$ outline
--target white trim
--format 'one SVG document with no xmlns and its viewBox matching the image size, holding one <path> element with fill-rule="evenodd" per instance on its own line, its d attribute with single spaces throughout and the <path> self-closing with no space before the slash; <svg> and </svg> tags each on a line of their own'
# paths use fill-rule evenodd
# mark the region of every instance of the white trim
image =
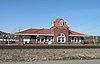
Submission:
<svg viewBox="0 0 100 64">
<path fill-rule="evenodd" d="M 59 21 L 59 26 L 63 26 L 64 25 L 64 21 L 62 20 Z"/>
<path fill-rule="evenodd" d="M 43 35 L 50 36 L 54 36 L 54 34 L 14 34 L 17 35 Z M 68 35 L 71 36 L 88 36 L 86 35 Z"/>
<path fill-rule="evenodd" d="M 52 38 L 53 37 L 47 37 L 47 42 L 48 44 L 52 44 Z M 49 38 L 50 38 L 50 42 L 49 39 Z"/>
<path fill-rule="evenodd" d="M 57 37 L 57 42 L 59 43 L 65 43 L 66 38 L 65 37 L 61 37 Z M 58 42 L 58 38 L 60 38 L 60 41 L 62 41 L 62 38 L 64 38 L 64 42 L 60 42 Z"/>
<path fill-rule="evenodd" d="M 30 43 L 30 39 L 24 39 L 24 44 L 26 43 L 27 44 Z M 27 42 L 27 43 L 26 42 Z"/>
<path fill-rule="evenodd" d="M 54 34 L 14 34 L 17 35 L 43 35 L 50 36 L 54 36 Z"/>
<path fill-rule="evenodd" d="M 87 36 L 85 35 L 68 35 L 71 36 Z"/>
<path fill-rule="evenodd" d="M 66 38 L 64 34 L 62 33 L 60 33 L 60 36 L 57 36 L 57 42 L 59 43 L 65 43 L 66 42 Z M 62 40 L 62 38 L 64 38 L 64 42 L 61 42 Z M 60 42 L 59 42 L 58 42 L 58 38 L 60 38 Z M 62 37 L 62 35 L 63 35 L 63 36 Z"/>
</svg>

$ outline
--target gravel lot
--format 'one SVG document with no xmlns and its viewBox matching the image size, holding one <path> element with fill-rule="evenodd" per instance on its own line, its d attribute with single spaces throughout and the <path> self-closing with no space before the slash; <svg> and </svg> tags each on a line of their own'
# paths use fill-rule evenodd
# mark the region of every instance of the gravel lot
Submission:
<svg viewBox="0 0 100 64">
<path fill-rule="evenodd" d="M 27 62 L 4 62 L 0 63 L 1 64 L 100 64 L 100 60 L 77 60 L 65 61 L 66 60 L 62 61 L 63 60 L 59 61 L 39 61 Z"/>
<path fill-rule="evenodd" d="M 12 63 L 12 61 L 16 62 L 14 61 L 40 61 L 38 60 L 42 61 L 40 60 L 44 61 L 47 60 L 45 61 L 50 60 L 71 60 L 78 59 L 82 60 L 86 59 L 84 60 L 88 59 L 86 60 L 91 59 L 100 59 L 100 49 L 11 49 L 13 50 L 9 49 L 1 49 L 0 52 L 0 62 L 3 62 L 8 61 L 6 62 L 11 61 Z"/>
</svg>

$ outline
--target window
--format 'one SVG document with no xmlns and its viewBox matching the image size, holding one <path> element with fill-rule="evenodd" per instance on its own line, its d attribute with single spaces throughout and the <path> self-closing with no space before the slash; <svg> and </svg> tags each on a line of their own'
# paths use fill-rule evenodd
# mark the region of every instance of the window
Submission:
<svg viewBox="0 0 100 64">
<path fill-rule="evenodd" d="M 49 39 L 48 37 L 48 41 L 51 41 L 50 37 Z"/>
<path fill-rule="evenodd" d="M 27 44 L 27 41 L 25 41 L 25 44 Z"/>
<path fill-rule="evenodd" d="M 41 42 L 44 42 L 44 38 L 41 38 Z"/>
<path fill-rule="evenodd" d="M 59 26 L 63 26 L 64 23 L 62 19 L 61 21 L 60 19 Z"/>
<path fill-rule="evenodd" d="M 64 42 L 64 37 L 62 37 L 62 42 Z"/>
<path fill-rule="evenodd" d="M 60 37 L 58 37 L 58 42 L 60 42 Z"/>
<path fill-rule="evenodd" d="M 52 41 L 52 37 L 47 37 L 47 41 Z"/>
<path fill-rule="evenodd" d="M 75 43 L 79 43 L 79 37 L 74 37 L 74 41 Z"/>
<path fill-rule="evenodd" d="M 37 41 L 40 41 L 40 38 L 37 38 Z"/>
<path fill-rule="evenodd" d="M 57 38 L 57 42 L 62 43 L 66 42 L 65 41 L 65 35 L 62 33 L 60 33 Z"/>
<path fill-rule="evenodd" d="M 45 42 L 45 37 L 38 37 L 37 40 L 37 42 Z"/>
</svg>

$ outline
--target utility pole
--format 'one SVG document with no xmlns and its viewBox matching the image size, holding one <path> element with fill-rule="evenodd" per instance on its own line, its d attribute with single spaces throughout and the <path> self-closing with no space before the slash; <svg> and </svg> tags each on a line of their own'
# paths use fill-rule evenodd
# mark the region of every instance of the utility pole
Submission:
<svg viewBox="0 0 100 64">
<path fill-rule="evenodd" d="M 93 35 L 93 42 L 95 46 L 95 39 Z"/>
<path fill-rule="evenodd" d="M 10 35 L 8 33 L 7 37 L 8 43 L 9 46 L 9 39 L 10 41 L 9 37 Z"/>
</svg>

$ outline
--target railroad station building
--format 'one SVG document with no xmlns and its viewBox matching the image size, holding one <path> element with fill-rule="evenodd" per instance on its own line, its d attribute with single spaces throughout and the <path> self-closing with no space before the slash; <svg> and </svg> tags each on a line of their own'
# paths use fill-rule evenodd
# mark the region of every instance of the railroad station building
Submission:
<svg viewBox="0 0 100 64">
<path fill-rule="evenodd" d="M 54 22 L 53 20 L 53 26 L 50 27 L 52 28 L 46 29 L 41 29 L 37 28 L 37 29 L 32 28 L 19 32 L 16 33 L 16 34 L 19 38 L 21 40 L 18 40 L 24 44 L 67 44 L 71 43 L 69 44 L 74 43 L 82 43 L 83 42 L 85 38 L 83 38 L 87 35 L 85 34 L 83 34 L 69 29 L 69 27 L 65 21 L 61 18 L 57 18 Z"/>
</svg>

